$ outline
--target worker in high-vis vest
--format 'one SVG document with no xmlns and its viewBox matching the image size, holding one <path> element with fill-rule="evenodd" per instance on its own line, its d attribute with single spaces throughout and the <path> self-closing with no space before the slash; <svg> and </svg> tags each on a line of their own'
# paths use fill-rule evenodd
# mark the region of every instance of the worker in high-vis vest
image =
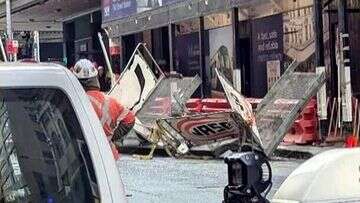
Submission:
<svg viewBox="0 0 360 203">
<path fill-rule="evenodd" d="M 115 99 L 111 97 L 100 91 L 100 87 L 98 77 L 98 72 L 92 62 L 86 59 L 80 59 L 75 65 L 73 71 L 76 76 L 84 88 L 100 120 L 113 152 L 115 159 L 119 159 L 119 154 L 114 143 L 116 141 L 122 141 L 124 138 L 133 127 L 135 122 L 135 117 L 133 113 L 122 105 Z"/>
</svg>

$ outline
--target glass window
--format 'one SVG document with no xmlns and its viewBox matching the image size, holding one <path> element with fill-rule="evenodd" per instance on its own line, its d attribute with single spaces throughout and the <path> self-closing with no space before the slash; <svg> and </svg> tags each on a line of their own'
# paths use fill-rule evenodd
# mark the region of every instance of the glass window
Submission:
<svg viewBox="0 0 360 203">
<path fill-rule="evenodd" d="M 200 24 L 199 19 L 193 19 L 185 21 L 176 24 L 176 37 L 175 54 L 176 58 L 175 63 L 176 70 L 184 76 L 189 77 L 197 75 L 201 72 L 200 67 L 200 57 L 199 34 L 199 28 Z M 198 89 L 193 96 L 200 97 L 200 93 Z"/>
<path fill-rule="evenodd" d="M 36 88 L 32 89 L 0 89 L 0 164 L 1 168 L 0 173 L 0 202 L 99 202 L 100 198 L 98 192 L 97 182 L 87 146 L 80 125 L 70 102 L 66 96 L 62 91 L 55 89 L 43 89 Z"/>
</svg>

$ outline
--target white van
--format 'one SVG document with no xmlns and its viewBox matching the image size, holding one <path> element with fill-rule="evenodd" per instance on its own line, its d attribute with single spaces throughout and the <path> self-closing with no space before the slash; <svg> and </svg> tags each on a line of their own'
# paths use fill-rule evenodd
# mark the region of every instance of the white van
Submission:
<svg viewBox="0 0 360 203">
<path fill-rule="evenodd" d="M 72 73 L 60 66 L 52 64 L 13 64 L 0 64 L 0 202 L 44 202 L 48 203 L 59 202 L 126 202 L 124 190 L 120 175 L 100 123 L 81 85 Z"/>
</svg>

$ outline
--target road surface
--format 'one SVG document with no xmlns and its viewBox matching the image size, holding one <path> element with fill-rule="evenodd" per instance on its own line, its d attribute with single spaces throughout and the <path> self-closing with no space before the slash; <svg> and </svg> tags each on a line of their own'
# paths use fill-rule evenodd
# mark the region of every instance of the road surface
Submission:
<svg viewBox="0 0 360 203">
<path fill-rule="evenodd" d="M 227 182 L 227 165 L 221 160 L 208 160 L 186 159 L 176 159 L 164 157 L 156 157 L 152 160 L 141 160 L 135 159 L 125 154 L 118 163 L 128 199 L 130 203 L 166 202 L 173 203 L 185 203 L 190 202 L 218 203 L 223 200 L 223 189 Z M 288 160 L 284 161 L 272 161 L 274 186 L 269 195 L 270 198 L 285 179 L 302 161 L 298 160 Z"/>
</svg>

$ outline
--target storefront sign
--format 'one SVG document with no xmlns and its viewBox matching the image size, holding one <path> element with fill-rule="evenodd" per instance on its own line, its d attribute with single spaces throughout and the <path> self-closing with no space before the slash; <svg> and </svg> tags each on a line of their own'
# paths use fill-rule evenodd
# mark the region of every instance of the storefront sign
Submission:
<svg viewBox="0 0 360 203">
<path fill-rule="evenodd" d="M 275 15 L 263 18 L 255 19 L 252 23 L 252 48 L 253 62 L 251 82 L 251 96 L 256 97 L 263 97 L 266 93 L 269 86 L 273 83 L 278 71 L 282 71 L 283 59 L 283 18 L 282 14 L 277 14 L 279 15 Z M 274 75 L 268 75 L 268 71 L 271 74 L 276 74 Z M 269 79 L 272 81 L 269 84 Z"/>
<path fill-rule="evenodd" d="M 182 1 L 185 1 L 183 0 L 102 0 L 102 12 L 103 22 L 106 22 L 119 19 L 138 13 L 148 10 L 149 10 L 166 5 Z"/>
<path fill-rule="evenodd" d="M 131 15 L 137 12 L 137 1 L 133 0 L 102 0 L 102 14 L 103 20 L 104 22 L 121 18 Z"/>
</svg>

